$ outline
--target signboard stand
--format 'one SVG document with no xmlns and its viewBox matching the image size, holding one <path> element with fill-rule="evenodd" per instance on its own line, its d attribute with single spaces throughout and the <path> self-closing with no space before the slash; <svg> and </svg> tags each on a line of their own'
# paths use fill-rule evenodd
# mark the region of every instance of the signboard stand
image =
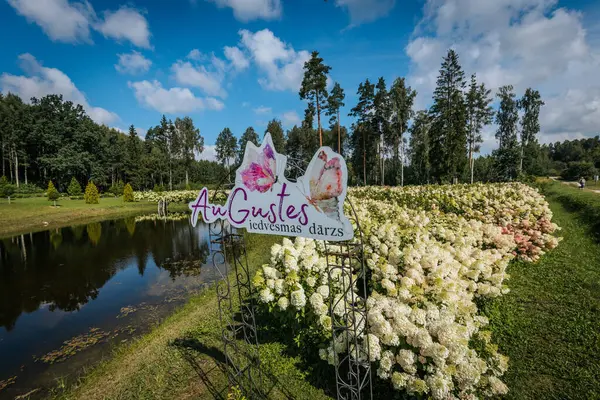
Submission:
<svg viewBox="0 0 600 400">
<path fill-rule="evenodd" d="M 346 195 L 347 169 L 342 157 L 327 147 L 321 147 L 310 162 L 305 173 L 293 182 L 284 176 L 288 158 L 275 152 L 271 138 L 267 133 L 260 148 L 249 142 L 241 165 L 236 172 L 236 181 L 224 205 L 215 204 L 218 192 L 208 200 L 208 190 L 203 189 L 196 200 L 189 205 L 192 212 L 191 221 L 194 227 L 199 216 L 209 225 L 212 262 L 221 279 L 216 283 L 220 323 L 229 387 L 236 386 L 248 399 L 267 398 L 267 391 L 259 355 L 258 331 L 256 321 L 257 297 L 247 259 L 243 228 L 250 232 L 306 237 L 324 241 L 328 270 L 328 281 L 332 292 L 332 272 L 337 270 L 349 279 L 343 279 L 342 298 L 344 302 L 344 316 L 340 317 L 333 312 L 335 304 L 330 305 L 329 313 L 332 321 L 332 341 L 341 336 L 350 338 L 345 353 L 340 354 L 335 367 L 337 399 L 354 400 L 372 399 L 371 367 L 368 354 L 351 355 L 351 348 L 360 348 L 368 330 L 366 300 L 368 295 L 362 231 L 354 208 Z M 350 219 L 344 215 L 344 205 L 347 201 L 351 213 Z"/>
</svg>

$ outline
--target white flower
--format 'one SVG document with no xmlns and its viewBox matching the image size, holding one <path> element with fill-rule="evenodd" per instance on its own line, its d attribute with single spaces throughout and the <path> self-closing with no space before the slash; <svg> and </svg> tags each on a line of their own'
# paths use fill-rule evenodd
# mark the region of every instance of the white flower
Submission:
<svg viewBox="0 0 600 400">
<path fill-rule="evenodd" d="M 287 309 L 289 305 L 289 300 L 286 298 L 288 297 L 281 297 L 278 301 L 278 305 L 282 311 Z"/>
<path fill-rule="evenodd" d="M 322 299 L 327 299 L 329 296 L 329 286 L 327 285 L 322 285 L 317 288 L 317 293 L 318 293 L 324 298 Z"/>
<path fill-rule="evenodd" d="M 303 289 L 301 287 L 300 289 L 295 291 L 291 292 L 291 304 L 299 310 L 303 308 L 306 304 L 306 297 Z"/>
<path fill-rule="evenodd" d="M 261 290 L 259 294 L 261 302 L 266 303 L 268 303 L 274 300 L 274 296 L 269 288 L 264 288 L 266 289 Z"/>
</svg>

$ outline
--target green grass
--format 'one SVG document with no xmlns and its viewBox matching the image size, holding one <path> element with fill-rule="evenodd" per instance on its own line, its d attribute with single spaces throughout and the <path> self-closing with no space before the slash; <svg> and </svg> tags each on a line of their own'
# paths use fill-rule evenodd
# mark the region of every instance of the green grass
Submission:
<svg viewBox="0 0 600 400">
<path fill-rule="evenodd" d="M 215 390 L 227 399 L 227 379 L 222 368 L 223 355 L 219 321 L 218 307 L 215 288 L 211 288 L 196 296 L 152 331 L 131 344 L 118 347 L 113 356 L 77 380 L 73 376 L 62 381 L 63 389 L 56 389 L 52 397 L 60 399 L 200 399 L 213 399 Z M 309 384 L 304 372 L 298 367 L 302 362 L 298 358 L 284 356 L 285 348 L 281 343 L 268 343 L 260 345 L 260 354 L 265 383 L 263 387 L 270 390 L 270 398 L 286 399 L 290 393 L 296 399 L 329 399 L 322 391 Z M 280 241 L 280 237 L 254 234 L 247 237 L 248 265 L 257 266 L 269 261 L 271 244 Z"/>
<path fill-rule="evenodd" d="M 98 221 L 114 217 L 122 217 L 137 214 L 156 212 L 157 208 L 156 203 L 144 202 L 125 203 L 121 198 L 99 198 L 99 204 L 86 204 L 84 200 L 71 200 L 67 198 L 61 198 L 57 203 L 58 207 L 54 207 L 52 202 L 43 197 L 33 197 L 20 199 L 11 199 L 11 204 L 5 199 L 0 200 L 0 238 L 22 233 L 39 231 L 67 226 L 77 223 L 86 223 Z M 169 206 L 169 211 L 182 211 L 188 207 L 182 204 L 173 204 Z"/>
<path fill-rule="evenodd" d="M 597 194 L 582 192 L 558 183 L 547 188 L 547 197 L 554 215 L 554 220 L 563 229 L 559 233 L 564 239 L 557 248 L 548 253 L 537 264 L 514 263 L 509 268 L 511 293 L 486 305 L 483 310 L 490 317 L 492 330 L 502 353 L 510 356 L 509 369 L 504 379 L 510 390 L 507 397 L 511 399 L 600 399 L 600 247 L 583 204 L 600 206 L 600 198 Z"/>
</svg>

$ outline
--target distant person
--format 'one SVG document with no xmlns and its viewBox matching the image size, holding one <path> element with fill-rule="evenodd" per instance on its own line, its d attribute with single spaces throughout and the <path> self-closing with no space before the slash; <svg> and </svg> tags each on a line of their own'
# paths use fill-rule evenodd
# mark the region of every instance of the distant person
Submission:
<svg viewBox="0 0 600 400">
<path fill-rule="evenodd" d="M 583 189 L 584 189 L 585 185 L 585 180 L 582 176 L 579 181 L 580 187 L 578 188 Z"/>
</svg>

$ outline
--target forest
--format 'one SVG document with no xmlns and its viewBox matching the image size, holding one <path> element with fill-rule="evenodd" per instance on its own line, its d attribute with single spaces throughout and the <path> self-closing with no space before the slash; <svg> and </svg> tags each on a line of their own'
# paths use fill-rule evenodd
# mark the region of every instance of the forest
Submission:
<svg viewBox="0 0 600 400">
<path fill-rule="evenodd" d="M 580 176 L 593 177 L 600 166 L 600 141 L 598 137 L 540 145 L 537 137 L 540 131 L 539 115 L 544 103 L 538 91 L 530 88 L 518 96 L 511 85 L 501 86 L 495 95 L 473 74 L 467 82 L 455 50 L 449 50 L 442 62 L 430 109 L 414 110 L 416 92 L 399 77 L 388 87 L 383 76 L 373 83 L 366 79 L 357 89 L 358 102 L 349 109 L 354 121 L 349 128 L 339 125 L 341 109 L 346 106 L 344 89 L 336 82 L 328 92 L 327 77 L 331 70 L 315 50 L 304 66 L 305 73 L 298 97 L 307 104 L 302 123 L 284 132 L 281 121 L 272 119 L 263 133 L 270 132 L 277 150 L 288 155 L 291 177 L 302 171 L 320 145 L 327 145 L 347 157 L 351 185 L 391 185 L 514 180 L 523 175 L 554 175 L 573 180 Z M 83 184 L 92 181 L 103 191 L 123 182 L 131 184 L 135 190 L 180 189 L 201 184 L 216 184 L 225 179 L 240 161 L 247 141 L 258 144 L 261 135 L 250 126 L 238 138 L 227 126 L 220 132 L 215 143 L 218 162 L 197 160 L 204 149 L 204 138 L 190 117 L 168 119 L 163 115 L 157 125 L 148 129 L 145 138 L 141 140 L 132 124 L 127 134 L 94 122 L 80 105 L 65 100 L 57 93 L 42 98 L 23 99 L 12 93 L 0 93 L 0 154 L 3 176 L 17 187 L 46 187 L 50 179 L 60 191 L 64 191 L 73 177 Z M 492 123 L 496 124 L 497 149 L 487 156 L 479 156 L 483 129 Z"/>
</svg>

